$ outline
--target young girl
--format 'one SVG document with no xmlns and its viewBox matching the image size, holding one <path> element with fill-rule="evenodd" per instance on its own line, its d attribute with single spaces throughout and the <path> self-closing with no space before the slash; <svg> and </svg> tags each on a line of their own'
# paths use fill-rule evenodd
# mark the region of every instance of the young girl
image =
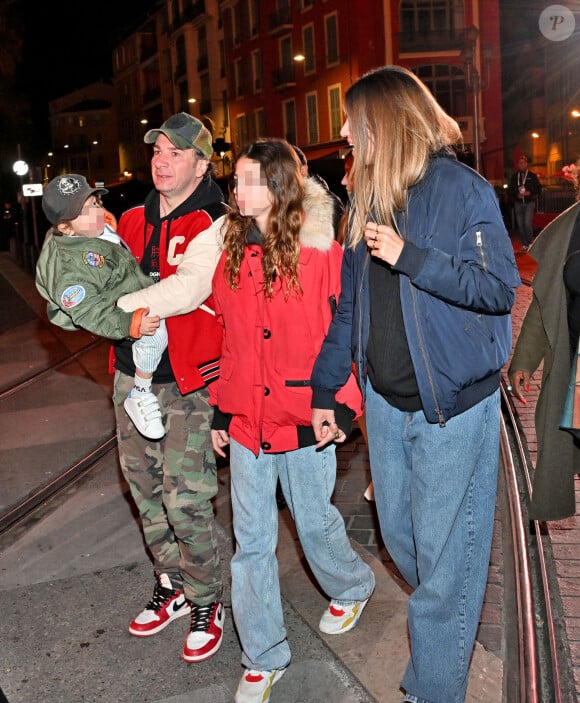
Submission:
<svg viewBox="0 0 580 703">
<path fill-rule="evenodd" d="M 44 189 L 42 205 L 45 214 L 52 226 L 45 239 L 36 268 L 36 287 L 48 303 L 48 317 L 55 325 L 71 330 L 82 328 L 97 335 L 112 339 L 134 338 L 133 355 L 136 367 L 135 385 L 125 403 L 125 409 L 138 430 L 149 439 L 158 440 L 165 435 L 158 398 L 151 392 L 152 377 L 167 343 L 166 323 L 157 316 L 148 316 L 149 308 L 125 309 L 116 304 L 120 296 L 151 285 L 152 281 L 143 272 L 116 232 L 106 222 L 107 213 L 100 202 L 100 195 L 108 191 L 103 188 L 92 188 L 83 175 L 68 174 L 54 178 Z"/>
<path fill-rule="evenodd" d="M 276 485 L 279 479 L 304 552 L 315 578 L 332 600 L 319 625 L 325 634 L 340 634 L 354 628 L 374 588 L 374 573 L 352 548 L 341 515 L 330 502 L 336 475 L 335 445 L 317 451 L 310 421 L 311 390 L 308 384 L 312 367 L 336 308 L 339 293 L 342 249 L 335 239 L 332 196 L 312 179 L 304 179 L 293 147 L 283 140 L 265 139 L 250 144 L 241 153 L 235 168 L 234 209 L 225 219 L 223 253 L 212 282 L 217 315 L 224 328 L 220 378 L 210 386 L 210 403 L 216 407 L 211 433 L 215 452 L 224 457 L 224 446 L 230 445 L 231 488 L 236 551 L 231 564 L 233 613 L 243 650 L 242 662 L 246 669 L 236 692 L 235 702 L 269 701 L 271 687 L 283 674 L 291 659 L 283 620 L 276 555 L 278 520 Z M 356 414 L 360 414 L 360 394 L 353 376 L 338 395 L 340 423 L 335 438 L 346 438 Z"/>
</svg>

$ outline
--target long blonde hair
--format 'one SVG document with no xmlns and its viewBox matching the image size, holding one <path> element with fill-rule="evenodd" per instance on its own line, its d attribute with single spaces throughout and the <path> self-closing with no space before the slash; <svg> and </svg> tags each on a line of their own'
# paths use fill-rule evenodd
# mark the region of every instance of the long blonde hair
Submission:
<svg viewBox="0 0 580 703">
<path fill-rule="evenodd" d="M 273 296 L 273 283 L 278 278 L 281 282 L 286 296 L 294 289 L 297 293 L 301 292 L 298 274 L 300 247 L 299 236 L 302 223 L 304 192 L 304 181 L 297 156 L 292 146 L 283 139 L 261 138 L 243 148 L 237 159 L 245 157 L 259 163 L 271 195 L 272 203 L 268 218 L 267 232 L 263 235 L 262 248 L 263 256 L 264 292 L 267 297 Z M 241 263 L 244 256 L 247 235 L 254 225 L 253 218 L 242 216 L 235 201 L 226 221 L 227 225 L 224 237 L 224 248 L 226 252 L 225 275 L 232 290 L 238 288 Z"/>
<path fill-rule="evenodd" d="M 351 175 L 354 192 L 350 217 L 348 246 L 354 248 L 362 238 L 364 225 L 369 219 L 384 224 L 395 226 L 395 214 L 406 209 L 409 188 L 421 180 L 427 169 L 429 157 L 441 149 L 460 143 L 462 139 L 458 123 L 442 109 L 426 86 L 410 70 L 397 66 L 385 66 L 370 71 L 354 83 L 347 91 L 345 97 L 345 109 L 354 145 L 354 160 Z"/>
</svg>

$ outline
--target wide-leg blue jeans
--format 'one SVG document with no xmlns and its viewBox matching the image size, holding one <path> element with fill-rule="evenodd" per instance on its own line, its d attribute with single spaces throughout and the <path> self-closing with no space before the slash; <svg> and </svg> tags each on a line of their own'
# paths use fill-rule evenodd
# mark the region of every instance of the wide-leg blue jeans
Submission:
<svg viewBox="0 0 580 703">
<path fill-rule="evenodd" d="M 486 586 L 494 519 L 499 451 L 499 391 L 447 422 L 444 427 L 426 422 L 423 412 L 403 412 L 389 405 L 367 382 L 366 415 L 371 468 L 376 504 L 384 543 L 400 572 L 414 590 L 408 601 L 408 622 L 411 644 L 411 655 L 402 683 L 408 700 L 417 703 L 462 703 L 465 697 L 468 669 L 480 616 Z"/>
<path fill-rule="evenodd" d="M 288 666 L 291 656 L 283 619 L 276 551 L 278 539 L 278 511 L 275 494 L 278 476 L 295 525 L 301 545 L 309 565 L 322 590 L 332 599 L 347 604 L 368 598 L 374 587 L 374 573 L 352 547 L 342 516 L 330 500 L 335 487 L 336 471 L 335 446 L 331 445 L 317 451 L 314 446 L 278 454 L 254 454 L 230 437 L 231 492 L 236 550 L 231 562 L 233 615 L 243 649 L 242 662 L 245 667 L 262 671 Z"/>
</svg>

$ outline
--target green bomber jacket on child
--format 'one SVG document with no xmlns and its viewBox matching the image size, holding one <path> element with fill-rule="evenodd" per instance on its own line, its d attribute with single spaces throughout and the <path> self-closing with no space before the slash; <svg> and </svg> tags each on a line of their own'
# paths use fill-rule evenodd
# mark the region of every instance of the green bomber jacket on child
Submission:
<svg viewBox="0 0 580 703">
<path fill-rule="evenodd" d="M 123 295 L 150 286 L 154 282 L 142 271 L 134 257 L 120 242 L 120 238 L 111 229 L 105 233 L 106 238 L 92 238 L 77 236 L 65 236 L 56 234 L 52 228 L 47 234 L 37 262 L 35 283 L 42 297 L 48 301 L 47 312 L 50 321 L 63 329 L 72 330 L 82 328 L 96 335 L 111 339 L 138 338 L 142 309 L 136 312 L 126 311 L 117 306 L 117 299 Z"/>
</svg>

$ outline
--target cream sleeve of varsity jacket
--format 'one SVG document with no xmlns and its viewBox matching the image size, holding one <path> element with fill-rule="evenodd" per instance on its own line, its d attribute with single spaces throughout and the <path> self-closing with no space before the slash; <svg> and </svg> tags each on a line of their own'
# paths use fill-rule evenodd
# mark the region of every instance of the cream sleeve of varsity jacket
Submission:
<svg viewBox="0 0 580 703">
<path fill-rule="evenodd" d="M 221 216 L 206 230 L 198 235 L 189 243 L 175 273 L 163 279 L 151 287 L 123 295 L 116 303 L 124 310 L 131 311 L 149 306 L 149 315 L 158 315 L 163 318 L 187 313 L 201 306 L 211 293 L 213 275 L 223 247 L 222 226 L 226 216 Z"/>
</svg>

